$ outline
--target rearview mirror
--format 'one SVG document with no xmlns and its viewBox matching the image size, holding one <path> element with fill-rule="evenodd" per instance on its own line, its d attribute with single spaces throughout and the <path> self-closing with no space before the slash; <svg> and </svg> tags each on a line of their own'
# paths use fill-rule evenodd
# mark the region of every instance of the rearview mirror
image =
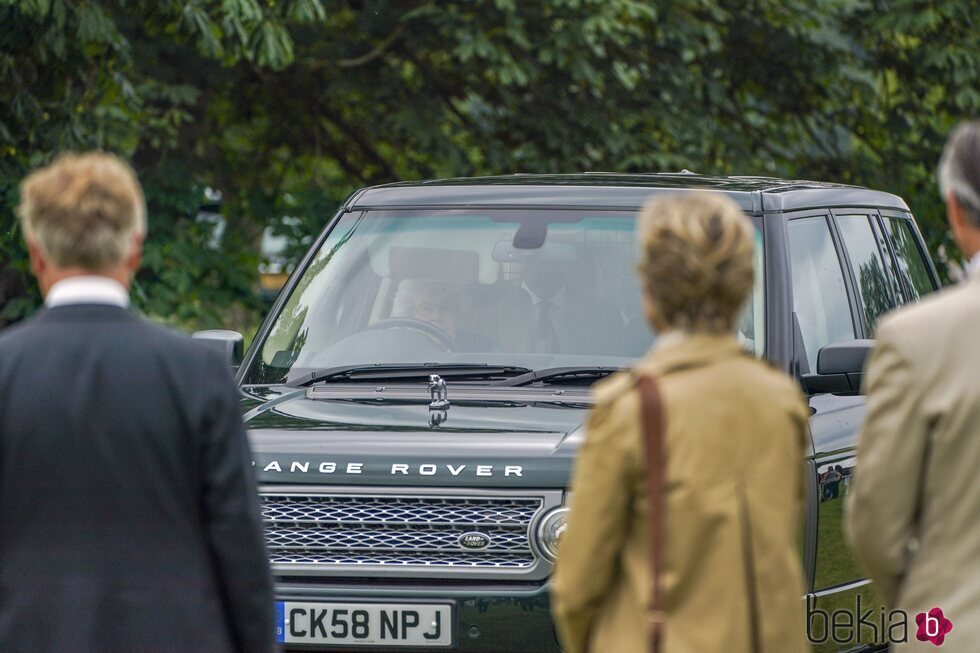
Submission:
<svg viewBox="0 0 980 653">
<path fill-rule="evenodd" d="M 525 249 L 519 248 L 509 241 L 499 241 L 494 247 L 492 253 L 492 260 L 499 263 L 572 263 L 579 259 L 578 251 L 573 243 L 547 242 L 534 249 Z"/>
<path fill-rule="evenodd" d="M 236 367 L 242 363 L 244 348 L 244 339 L 241 333 L 229 330 L 214 329 L 198 331 L 192 334 L 192 338 L 196 339 L 220 352 L 229 366 Z"/>
<path fill-rule="evenodd" d="M 802 374 L 801 381 L 808 394 L 830 393 L 835 394 L 860 394 L 864 367 L 868 356 L 874 345 L 874 341 L 869 339 L 858 339 L 828 344 L 818 351 L 816 374 Z"/>
</svg>

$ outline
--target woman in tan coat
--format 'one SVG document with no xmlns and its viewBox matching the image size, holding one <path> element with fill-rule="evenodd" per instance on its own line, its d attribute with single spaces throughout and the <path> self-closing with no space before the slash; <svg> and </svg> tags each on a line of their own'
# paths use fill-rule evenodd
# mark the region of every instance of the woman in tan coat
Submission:
<svg viewBox="0 0 980 653">
<path fill-rule="evenodd" d="M 752 287 L 753 231 L 749 221 L 734 204 L 719 194 L 698 193 L 652 201 L 642 212 L 640 230 L 643 250 L 639 269 L 644 285 L 647 318 L 659 336 L 650 353 L 629 373 L 618 374 L 595 387 L 595 404 L 573 477 L 571 510 L 552 584 L 553 610 L 563 647 L 569 653 L 639 653 L 649 648 L 648 612 L 652 593 L 646 450 L 637 378 L 652 374 L 660 390 L 663 421 L 663 551 L 659 583 L 662 608 L 660 646 L 661 653 L 794 653 L 806 650 L 802 575 L 797 542 L 803 491 L 802 467 L 808 413 L 796 384 L 746 351 L 734 334 L 734 322 Z"/>
</svg>

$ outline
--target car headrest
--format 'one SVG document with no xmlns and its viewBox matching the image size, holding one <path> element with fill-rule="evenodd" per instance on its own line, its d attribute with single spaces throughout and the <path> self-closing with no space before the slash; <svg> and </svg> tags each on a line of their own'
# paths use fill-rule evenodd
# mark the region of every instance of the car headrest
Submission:
<svg viewBox="0 0 980 653">
<path fill-rule="evenodd" d="M 476 251 L 457 250 L 434 248 L 392 246 L 389 250 L 389 271 L 392 277 L 449 281 L 460 283 L 472 283 L 477 281 L 479 276 L 479 257 Z"/>
</svg>

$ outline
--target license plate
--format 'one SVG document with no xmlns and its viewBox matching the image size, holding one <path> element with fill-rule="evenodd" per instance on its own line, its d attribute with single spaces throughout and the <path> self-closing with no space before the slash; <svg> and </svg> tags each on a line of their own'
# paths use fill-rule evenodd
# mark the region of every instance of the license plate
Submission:
<svg viewBox="0 0 980 653">
<path fill-rule="evenodd" d="M 448 604 L 384 603 L 312 603 L 287 601 L 276 603 L 277 619 L 276 630 L 278 642 L 283 643 L 361 646 L 448 647 L 453 643 L 452 606 Z"/>
</svg>

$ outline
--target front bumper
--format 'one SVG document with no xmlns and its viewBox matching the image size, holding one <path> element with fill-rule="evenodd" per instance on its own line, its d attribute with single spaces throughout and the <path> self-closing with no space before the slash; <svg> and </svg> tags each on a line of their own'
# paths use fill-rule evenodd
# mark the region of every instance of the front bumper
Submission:
<svg viewBox="0 0 980 653">
<path fill-rule="evenodd" d="M 403 647 L 387 648 L 330 648 L 319 646 L 287 646 L 284 651 L 343 651 L 360 653 L 410 651 L 452 651 L 466 653 L 561 653 L 551 618 L 547 586 L 537 585 L 446 586 L 420 585 L 379 586 L 355 584 L 333 585 L 306 583 L 279 582 L 276 586 L 276 601 L 329 602 L 358 601 L 410 602 L 417 601 L 448 602 L 454 604 L 456 644 L 453 648 L 431 648 L 423 649 Z"/>
</svg>

